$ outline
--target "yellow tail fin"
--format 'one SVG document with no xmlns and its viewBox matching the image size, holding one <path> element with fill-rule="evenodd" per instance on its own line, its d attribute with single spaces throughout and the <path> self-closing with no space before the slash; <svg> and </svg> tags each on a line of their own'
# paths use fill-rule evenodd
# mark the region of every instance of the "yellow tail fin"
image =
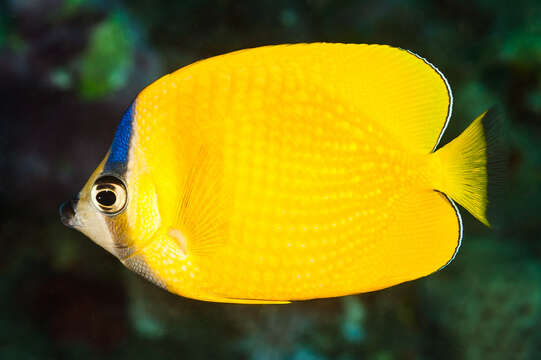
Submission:
<svg viewBox="0 0 541 360">
<path fill-rule="evenodd" d="M 475 217 L 488 226 L 492 225 L 494 204 L 502 184 L 502 177 L 504 170 L 503 142 L 501 133 L 502 125 L 502 117 L 500 112 L 490 109 L 475 119 L 465 131 L 449 143 L 434 153 L 435 159 L 439 160 L 440 172 L 435 185 L 436 189 L 446 194 L 466 209 Z"/>
</svg>

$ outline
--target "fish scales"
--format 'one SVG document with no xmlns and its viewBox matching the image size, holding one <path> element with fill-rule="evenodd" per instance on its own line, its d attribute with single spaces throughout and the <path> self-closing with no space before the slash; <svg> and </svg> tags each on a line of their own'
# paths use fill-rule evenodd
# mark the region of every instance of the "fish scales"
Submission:
<svg viewBox="0 0 541 360">
<path fill-rule="evenodd" d="M 191 113 L 186 118 L 208 133 L 202 136 L 213 141 L 203 146 L 221 147 L 225 183 L 231 184 L 232 200 L 229 216 L 228 233 L 225 245 L 209 256 L 199 257 L 187 266 L 187 273 L 193 272 L 195 281 L 216 294 L 235 297 L 288 299 L 302 296 L 311 297 L 323 291 L 330 297 L 352 287 L 360 289 L 379 275 L 373 263 L 380 231 L 389 219 L 389 211 L 397 200 L 414 186 L 421 170 L 411 169 L 411 163 L 417 160 L 421 164 L 421 157 L 406 152 L 385 129 L 351 105 L 346 94 L 322 86 L 324 76 L 309 77 L 312 67 L 294 63 L 291 59 L 258 63 L 255 57 L 249 56 L 232 64 L 218 62 L 214 64 L 199 63 L 173 74 L 164 81 L 163 88 L 152 89 L 138 97 L 138 107 L 152 107 L 156 96 L 161 97 L 164 90 L 179 99 L 195 100 L 192 107 L 178 106 L 176 110 Z M 156 155 L 156 150 L 148 151 L 145 146 L 163 146 L 154 128 L 172 129 L 169 149 L 175 149 L 174 144 L 187 126 L 174 115 L 164 119 L 155 116 L 147 120 L 136 115 L 136 140 L 142 152 Z M 166 253 L 151 266 L 159 273 L 174 271 L 183 265 L 167 262 L 170 256 Z M 155 121 L 146 133 L 139 123 Z M 163 160 L 153 155 L 157 168 Z M 295 74 L 287 78 L 279 75 L 284 72 Z M 216 271 L 213 264 L 220 262 L 220 271 Z M 243 268 L 250 269 L 249 273 L 238 270 Z M 179 292 L 185 284 L 179 281 Z"/>
</svg>

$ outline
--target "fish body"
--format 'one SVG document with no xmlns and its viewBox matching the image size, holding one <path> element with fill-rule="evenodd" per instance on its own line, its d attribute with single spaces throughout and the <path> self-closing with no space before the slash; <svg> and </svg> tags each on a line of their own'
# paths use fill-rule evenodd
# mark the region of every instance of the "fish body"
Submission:
<svg viewBox="0 0 541 360">
<path fill-rule="evenodd" d="M 139 93 L 123 117 L 109 152 L 79 194 L 77 202 L 62 207 L 64 222 L 83 232 L 118 258 L 124 265 L 171 292 L 195 299 L 225 302 L 264 303 L 337 296 L 376 290 L 425 276 L 445 266 L 454 258 L 462 240 L 462 222 L 453 198 L 487 225 L 489 124 L 494 122 L 491 112 L 482 114 L 458 139 L 435 151 L 451 115 L 452 97 L 450 86 L 441 72 L 423 58 L 407 51 L 382 45 L 330 44 L 321 43 L 271 46 L 244 50 L 200 61 L 159 79 Z"/>
</svg>

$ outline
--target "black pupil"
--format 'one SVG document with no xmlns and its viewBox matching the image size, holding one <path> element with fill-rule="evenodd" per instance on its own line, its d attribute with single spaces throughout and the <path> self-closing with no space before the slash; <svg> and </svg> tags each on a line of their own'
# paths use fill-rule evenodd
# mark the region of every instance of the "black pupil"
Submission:
<svg viewBox="0 0 541 360">
<path fill-rule="evenodd" d="M 96 199 L 99 204 L 103 206 L 108 207 L 112 206 L 116 201 L 116 196 L 114 192 L 107 190 L 105 190 L 100 192 L 96 195 Z"/>
</svg>

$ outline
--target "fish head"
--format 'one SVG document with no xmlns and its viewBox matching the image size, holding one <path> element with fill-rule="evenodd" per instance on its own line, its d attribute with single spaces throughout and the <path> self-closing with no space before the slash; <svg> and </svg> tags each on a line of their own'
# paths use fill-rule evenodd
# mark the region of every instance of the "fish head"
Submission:
<svg viewBox="0 0 541 360">
<path fill-rule="evenodd" d="M 111 173 L 107 175 L 104 171 L 105 158 L 92 174 L 84 186 L 74 199 L 67 201 L 60 206 L 60 217 L 63 224 L 81 232 L 113 255 L 117 254 L 115 243 L 114 234 L 112 233 L 109 225 L 116 222 L 124 211 L 127 204 L 127 189 L 124 181 L 118 175 Z M 122 231 L 121 227 L 116 231 Z"/>
<path fill-rule="evenodd" d="M 85 185 L 73 200 L 67 201 L 60 206 L 60 217 L 63 224 L 79 231 L 113 255 L 122 260 L 136 253 L 146 242 L 151 240 L 152 236 L 158 228 L 160 221 L 155 191 L 152 179 L 147 173 L 130 171 L 116 167 L 107 166 L 109 153 L 103 160 L 92 174 Z"/>
</svg>

